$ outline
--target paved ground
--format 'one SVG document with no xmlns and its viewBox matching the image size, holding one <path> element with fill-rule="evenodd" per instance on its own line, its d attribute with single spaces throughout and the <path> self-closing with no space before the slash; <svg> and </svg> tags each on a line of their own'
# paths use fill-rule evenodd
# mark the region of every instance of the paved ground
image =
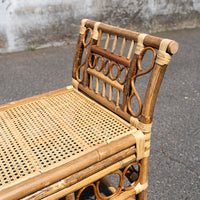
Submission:
<svg viewBox="0 0 200 200">
<path fill-rule="evenodd" d="M 156 35 L 173 39 L 179 42 L 180 46 L 179 52 L 175 55 L 168 67 L 159 95 L 155 111 L 154 118 L 149 171 L 149 184 L 148 195 L 150 200 L 164 199 L 177 200 L 197 200 L 200 196 L 200 113 L 200 33 L 200 29 L 192 29 L 190 30 L 185 30 L 166 32 L 156 34 Z M 71 73 L 75 44 L 44 49 L 7 54 L 0 54 L 0 104 L 60 88 L 65 86 L 71 84 Z"/>
</svg>

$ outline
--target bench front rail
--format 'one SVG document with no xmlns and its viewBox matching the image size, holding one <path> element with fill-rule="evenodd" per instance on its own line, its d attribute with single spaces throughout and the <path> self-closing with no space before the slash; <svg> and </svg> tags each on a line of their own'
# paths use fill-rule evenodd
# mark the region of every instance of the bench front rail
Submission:
<svg viewBox="0 0 200 200">
<path fill-rule="evenodd" d="M 57 199 L 62 198 L 79 200 L 88 187 L 92 188 L 97 199 L 103 200 L 110 199 L 147 199 L 148 175 L 148 160 L 150 149 L 151 128 L 154 108 L 161 83 L 167 66 L 170 61 L 172 55 L 178 51 L 178 43 L 172 40 L 160 38 L 149 35 L 128 30 L 89 20 L 83 19 L 81 25 L 74 61 L 72 73 L 72 85 L 62 89 L 0 106 L 0 155 L 1 159 L 0 170 L 1 175 L 0 184 L 0 199 L 49 199 Z M 102 195 L 100 183 L 104 184 L 111 193 L 106 196 Z M 111 174 L 119 180 L 113 184 L 108 178 Z"/>
</svg>

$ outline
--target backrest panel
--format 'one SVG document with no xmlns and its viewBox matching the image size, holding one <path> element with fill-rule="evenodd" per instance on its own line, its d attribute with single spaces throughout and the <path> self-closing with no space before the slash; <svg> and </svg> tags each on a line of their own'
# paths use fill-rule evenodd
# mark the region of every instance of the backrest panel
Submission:
<svg viewBox="0 0 200 200">
<path fill-rule="evenodd" d="M 171 56 L 170 54 L 176 53 L 178 47 L 176 41 L 167 41 L 164 46 L 162 45 L 163 50 L 157 50 L 164 39 L 123 29 L 122 29 L 101 23 L 83 19 L 74 62 L 73 75 L 73 82 L 76 82 L 76 87 L 86 93 L 91 97 L 125 119 L 129 121 L 131 116 L 139 118 L 143 112 L 143 102 L 147 102 L 147 100 L 141 98 L 135 84 L 138 77 L 146 74 L 154 70 L 155 65 L 166 65 Z M 153 55 L 148 68 L 144 70 L 140 63 L 149 51 L 152 52 Z M 133 99 L 138 103 L 138 109 L 133 108 Z M 146 108 L 150 106 L 154 106 L 152 102 L 149 106 L 145 105 Z M 148 85 L 146 92 L 147 95 L 149 89 Z M 85 58 L 81 57 L 85 53 Z M 146 84 L 150 81 L 146 80 Z M 86 38 L 88 38 L 86 43 Z"/>
</svg>

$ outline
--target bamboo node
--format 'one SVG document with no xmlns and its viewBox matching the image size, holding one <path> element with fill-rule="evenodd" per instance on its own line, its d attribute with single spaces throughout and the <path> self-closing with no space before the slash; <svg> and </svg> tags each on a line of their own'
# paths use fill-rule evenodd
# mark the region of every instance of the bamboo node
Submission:
<svg viewBox="0 0 200 200">
<path fill-rule="evenodd" d="M 172 40 L 167 39 L 163 39 L 160 44 L 160 45 L 157 56 L 156 63 L 160 65 L 168 65 L 171 59 L 171 55 L 166 52 L 167 48 L 169 44 Z"/>
<path fill-rule="evenodd" d="M 78 85 L 79 85 L 78 81 L 73 78 L 72 79 L 72 84 L 75 89 L 78 89 Z"/>
<path fill-rule="evenodd" d="M 147 34 L 142 34 L 144 33 L 140 34 L 139 34 L 138 38 L 138 42 L 135 50 L 135 54 L 137 55 L 141 54 L 140 53 L 144 48 L 144 43 L 143 45 L 144 38 L 145 38 Z"/>
<path fill-rule="evenodd" d="M 135 189 L 136 193 L 137 194 L 143 191 L 143 190 L 147 189 L 148 186 L 148 182 L 146 182 L 146 183 L 141 185 L 140 183 L 137 184 L 134 189 Z"/>
<path fill-rule="evenodd" d="M 131 117 L 130 120 L 131 125 L 132 125 L 142 131 L 143 133 L 147 133 L 151 132 L 152 124 L 153 123 L 147 124 L 145 124 L 141 122 L 136 118 L 135 117 Z"/>
</svg>

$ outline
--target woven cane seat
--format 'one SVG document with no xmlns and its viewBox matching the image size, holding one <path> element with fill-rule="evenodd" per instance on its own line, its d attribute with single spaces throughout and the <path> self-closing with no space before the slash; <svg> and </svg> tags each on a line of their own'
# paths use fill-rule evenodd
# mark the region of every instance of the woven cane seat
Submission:
<svg viewBox="0 0 200 200">
<path fill-rule="evenodd" d="M 94 146 L 103 142 L 127 133 L 130 129 L 130 125 L 109 111 L 76 90 L 72 89 L 67 91 L 66 89 L 61 92 L 56 93 L 21 103 L 11 104 L 8 107 L 0 109 L 0 175 L 0 189 L 13 183 L 14 184 L 31 176 L 37 175 L 39 173 L 60 165 L 75 157 Z"/>
</svg>

